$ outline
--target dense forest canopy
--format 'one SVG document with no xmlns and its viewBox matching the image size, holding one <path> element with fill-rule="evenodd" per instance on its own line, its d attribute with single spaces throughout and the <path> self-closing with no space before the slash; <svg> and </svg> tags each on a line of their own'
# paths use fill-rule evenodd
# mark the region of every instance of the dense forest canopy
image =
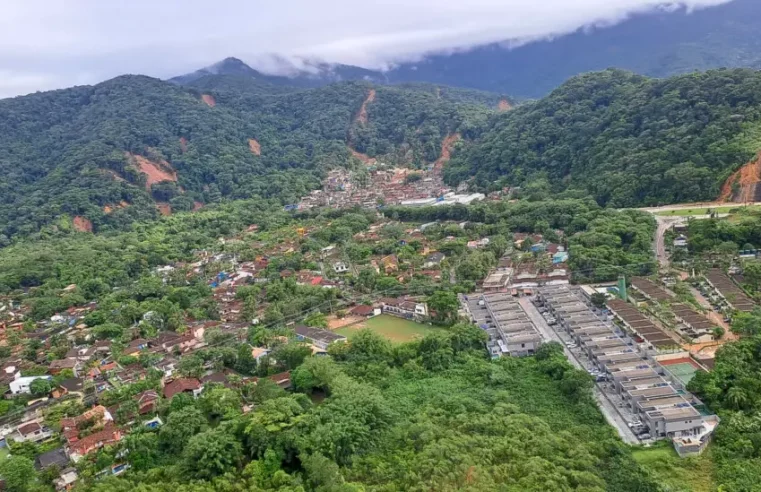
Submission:
<svg viewBox="0 0 761 492">
<path fill-rule="evenodd" d="M 157 432 L 134 432 L 124 442 L 130 451 L 124 458 L 132 467 L 125 476 L 90 481 L 93 471 L 116 461 L 119 446 L 99 454 L 97 460 L 83 465 L 84 491 L 223 491 L 264 490 L 299 491 L 426 490 L 585 491 L 649 492 L 659 488 L 631 458 L 631 453 L 606 424 L 590 395 L 590 378 L 569 365 L 558 344 L 547 344 L 536 358 L 488 361 L 482 346 L 483 332 L 474 326 L 460 325 L 419 341 L 392 347 L 389 342 L 366 329 L 349 344 L 333 346 L 330 357 L 309 357 L 292 373 L 297 392 L 291 395 L 276 387 L 256 388 L 257 405 L 248 415 L 233 406 L 218 403 L 239 400 L 236 391 L 219 387 L 206 389 L 201 399 L 175 397 L 166 410 L 166 424 Z M 322 395 L 315 405 L 307 395 Z"/>
<path fill-rule="evenodd" d="M 456 154 L 445 171 L 445 178 L 454 183 L 474 175 L 476 184 L 487 189 L 506 184 L 517 185 L 546 180 L 554 190 L 580 188 L 593 195 L 600 204 L 618 207 L 640 206 L 717 199 L 722 184 L 732 172 L 750 160 L 761 148 L 761 72 L 739 69 L 711 71 L 663 79 L 651 79 L 615 69 L 574 77 L 542 100 L 493 117 L 488 128 L 475 142 Z"/>
<path fill-rule="evenodd" d="M 272 197 L 289 204 L 319 185 L 319 179 L 326 168 L 357 164 L 349 148 L 393 163 L 420 166 L 437 160 L 443 139 L 453 132 L 471 132 L 485 120 L 487 96 L 467 96 L 467 91 L 372 86 L 361 82 L 342 83 L 314 89 L 281 89 L 249 81 L 234 84 L 226 78 L 205 77 L 205 90 L 183 87 L 142 76 L 124 76 L 90 87 L 78 87 L 0 101 L 0 231 L 2 244 L 15 235 L 28 235 L 44 227 L 71 228 L 71 219 L 80 215 L 92 223 L 80 227 L 97 231 L 123 227 L 137 219 L 156 218 L 156 202 L 167 204 L 176 212 L 223 200 L 254 197 Z"/>
</svg>

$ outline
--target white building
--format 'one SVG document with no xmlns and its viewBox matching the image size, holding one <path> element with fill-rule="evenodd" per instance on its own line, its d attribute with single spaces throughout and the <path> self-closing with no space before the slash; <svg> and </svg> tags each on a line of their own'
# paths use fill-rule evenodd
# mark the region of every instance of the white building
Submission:
<svg viewBox="0 0 761 492">
<path fill-rule="evenodd" d="M 10 392 L 14 395 L 22 394 L 26 394 L 30 393 L 30 386 L 33 381 L 40 379 L 50 380 L 53 378 L 50 376 L 39 376 L 21 377 L 20 372 L 16 374 L 16 379 L 9 384 Z"/>
</svg>

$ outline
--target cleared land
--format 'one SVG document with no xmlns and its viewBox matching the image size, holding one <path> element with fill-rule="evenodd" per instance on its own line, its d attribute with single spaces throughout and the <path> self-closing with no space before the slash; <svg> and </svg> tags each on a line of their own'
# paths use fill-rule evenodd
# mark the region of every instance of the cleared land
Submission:
<svg viewBox="0 0 761 492">
<path fill-rule="evenodd" d="M 436 328 L 388 315 L 380 315 L 350 326 L 346 326 L 335 330 L 336 333 L 350 338 L 361 329 L 368 328 L 381 335 L 394 343 L 401 343 L 419 339 L 428 334 L 436 331 Z"/>
<path fill-rule="evenodd" d="M 664 485 L 669 490 L 677 492 L 710 492 L 716 490 L 716 484 L 713 477 L 714 465 L 710 456 L 710 449 L 701 456 L 682 459 L 678 457 L 670 443 L 663 442 L 648 448 L 634 449 L 632 453 L 635 460 L 645 469 L 654 475 L 658 482 Z"/>
</svg>

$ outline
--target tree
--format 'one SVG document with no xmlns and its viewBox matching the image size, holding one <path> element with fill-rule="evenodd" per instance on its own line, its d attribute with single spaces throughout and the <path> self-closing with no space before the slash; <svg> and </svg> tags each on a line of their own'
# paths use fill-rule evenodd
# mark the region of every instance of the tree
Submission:
<svg viewBox="0 0 761 492">
<path fill-rule="evenodd" d="M 447 325 L 454 323 L 457 318 L 458 312 L 460 305 L 456 294 L 450 291 L 438 290 L 426 299 L 430 311 L 433 312 L 433 318 L 436 323 Z"/>
<path fill-rule="evenodd" d="M 599 309 L 606 307 L 607 298 L 606 294 L 599 292 L 594 292 L 590 297 L 592 304 Z"/>
<path fill-rule="evenodd" d="M 721 340 L 725 333 L 725 329 L 722 327 L 718 326 L 713 329 L 713 336 L 715 340 Z"/>
<path fill-rule="evenodd" d="M 251 322 L 253 320 L 257 317 L 257 307 L 256 297 L 251 296 L 244 299 L 242 308 L 240 314 L 242 319 L 247 322 Z"/>
<path fill-rule="evenodd" d="M 194 478 L 208 480 L 240 467 L 243 455 L 241 446 L 234 436 L 222 428 L 206 431 L 191 438 L 182 454 L 182 467 L 184 471 Z"/>
<path fill-rule="evenodd" d="M 733 333 L 743 336 L 753 336 L 761 334 L 761 308 L 757 307 L 750 313 L 744 312 L 739 312 L 734 316 L 731 327 Z"/>
<path fill-rule="evenodd" d="M 198 406 L 205 414 L 207 419 L 213 423 L 222 420 L 230 420 L 241 414 L 241 402 L 238 393 L 223 386 L 219 385 L 212 385 L 212 387 L 205 390 L 198 401 Z"/>
<path fill-rule="evenodd" d="M 294 369 L 303 363 L 303 362 L 308 356 L 312 355 L 312 350 L 308 345 L 301 343 L 296 343 L 293 342 L 285 344 L 281 344 L 274 349 L 271 356 L 286 370 Z"/>
<path fill-rule="evenodd" d="M 324 329 L 328 327 L 328 321 L 326 317 L 323 313 L 317 311 L 308 315 L 304 320 L 304 324 L 311 327 L 323 328 Z"/>
<path fill-rule="evenodd" d="M 30 391 L 33 396 L 40 397 L 48 395 L 52 389 L 51 383 L 46 379 L 42 378 L 38 378 L 31 382 L 30 387 Z"/>
<path fill-rule="evenodd" d="M 178 366 L 178 370 L 184 377 L 195 378 L 200 378 L 203 374 L 204 370 L 203 366 L 204 362 L 198 355 L 190 354 L 181 358 Z"/>
<path fill-rule="evenodd" d="M 162 449 L 166 450 L 171 453 L 180 453 L 191 438 L 196 435 L 204 431 L 208 428 L 208 422 L 201 410 L 195 407 L 184 407 L 169 414 L 166 424 L 161 427 L 159 434 L 159 439 Z"/>
<path fill-rule="evenodd" d="M 5 489 L 9 492 L 26 492 L 34 489 L 37 481 L 37 474 L 35 470 L 33 461 L 25 457 L 12 455 L 12 456 L 0 460 L 0 476 L 4 480 Z"/>
</svg>

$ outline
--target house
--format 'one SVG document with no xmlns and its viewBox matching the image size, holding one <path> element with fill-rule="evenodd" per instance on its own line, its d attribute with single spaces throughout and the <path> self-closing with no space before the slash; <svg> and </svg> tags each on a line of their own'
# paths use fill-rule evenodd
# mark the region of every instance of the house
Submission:
<svg viewBox="0 0 761 492">
<path fill-rule="evenodd" d="M 398 299 L 390 298 L 381 299 L 382 312 L 388 314 L 407 319 L 412 319 L 421 320 L 428 317 L 428 308 L 426 303 L 418 302 L 401 298 Z"/>
<path fill-rule="evenodd" d="M 54 466 L 61 468 L 63 468 L 69 463 L 69 459 L 66 455 L 65 450 L 61 447 L 39 455 L 35 460 L 35 467 L 39 470 L 44 470 Z"/>
<path fill-rule="evenodd" d="M 168 378 L 172 377 L 178 363 L 178 361 L 172 357 L 166 356 L 155 364 L 154 368 L 164 373 L 164 377 Z"/>
<path fill-rule="evenodd" d="M 106 446 L 118 443 L 122 438 L 121 432 L 112 422 L 108 422 L 102 430 L 89 435 L 69 445 L 68 450 L 69 456 L 75 463 L 85 456 L 92 452 L 100 449 Z"/>
<path fill-rule="evenodd" d="M 191 334 L 186 334 L 175 339 L 173 344 L 167 349 L 167 352 L 175 352 L 173 351 L 185 352 L 196 346 L 198 343 L 198 339 Z"/>
<path fill-rule="evenodd" d="M 340 341 L 344 341 L 348 340 L 345 336 L 339 335 L 331 331 L 314 328 L 303 325 L 296 325 L 294 330 L 299 340 L 306 341 L 322 349 L 326 349 L 332 343 Z"/>
<path fill-rule="evenodd" d="M 160 398 L 157 392 L 153 390 L 146 390 L 134 396 L 133 399 L 138 403 L 138 414 L 143 415 L 156 412 L 158 402 Z"/>
<path fill-rule="evenodd" d="M 141 351 L 148 348 L 148 341 L 142 338 L 138 338 L 130 342 L 127 346 L 124 351 L 124 355 L 136 357 L 139 356 Z"/>
<path fill-rule="evenodd" d="M 36 443 L 44 440 L 52 436 L 52 430 L 36 421 L 23 424 L 18 427 L 15 434 L 11 436 L 16 442 L 29 442 Z"/>
<path fill-rule="evenodd" d="M 555 264 L 565 263 L 569 259 L 569 255 L 568 252 L 564 251 L 558 251 L 552 255 L 552 263 Z"/>
<path fill-rule="evenodd" d="M 51 393 L 54 398 L 60 398 L 66 395 L 75 395 L 81 398 L 84 397 L 84 379 L 76 378 L 72 378 L 61 381 L 58 387 L 54 388 Z"/>
<path fill-rule="evenodd" d="M 261 358 L 269 354 L 270 351 L 266 348 L 260 347 L 252 347 L 252 351 L 251 353 L 253 358 L 257 360 L 257 362 L 259 362 Z"/>
<path fill-rule="evenodd" d="M 272 375 L 267 377 L 274 382 L 279 386 L 284 389 L 288 389 L 292 387 L 291 374 L 290 370 L 285 372 Z"/>
<path fill-rule="evenodd" d="M 95 354 L 97 350 L 93 347 L 80 347 L 69 350 L 65 355 L 65 359 L 71 359 L 83 362 L 88 362 Z"/>
<path fill-rule="evenodd" d="M 71 490 L 74 484 L 78 478 L 78 474 L 75 468 L 67 468 L 61 472 L 60 476 L 53 482 L 57 491 L 67 491 Z"/>
<path fill-rule="evenodd" d="M 425 268 L 431 268 L 438 265 L 447 257 L 443 253 L 439 252 L 433 252 L 426 257 L 424 265 Z"/>
<path fill-rule="evenodd" d="M 170 352 L 178 339 L 181 338 L 181 335 L 175 332 L 169 331 L 160 332 L 156 338 L 150 341 L 150 345 L 154 347 L 159 348 L 167 352 Z"/>
<path fill-rule="evenodd" d="M 483 248 L 489 245 L 491 243 L 490 242 L 489 238 L 482 238 L 482 239 L 475 241 L 469 241 L 466 246 L 470 249 L 476 249 Z"/>
<path fill-rule="evenodd" d="M 61 359 L 52 361 L 48 367 L 48 372 L 53 375 L 57 375 L 64 370 L 68 369 L 73 371 L 76 376 L 79 370 L 82 366 L 82 362 L 80 360 L 71 358 L 73 359 Z"/>
<path fill-rule="evenodd" d="M 25 394 L 31 393 L 30 386 L 32 382 L 38 379 L 45 379 L 49 381 L 53 378 L 50 376 L 38 376 L 22 377 L 19 372 L 14 380 L 9 383 L 9 390 L 12 395 Z"/>
<path fill-rule="evenodd" d="M 380 259 L 380 264 L 385 274 L 390 274 L 399 270 L 399 262 L 397 256 L 393 254 L 384 257 Z"/>
<path fill-rule="evenodd" d="M 177 394 L 182 393 L 188 393 L 196 397 L 202 392 L 203 387 L 200 381 L 194 378 L 180 378 L 169 383 L 164 386 L 163 393 L 165 398 L 170 399 Z"/>
<path fill-rule="evenodd" d="M 369 318 L 380 314 L 382 309 L 367 305 L 360 305 L 351 309 L 350 312 L 351 315 L 365 318 Z"/>
<path fill-rule="evenodd" d="M 333 268 L 335 272 L 339 274 L 346 273 L 349 269 L 347 265 L 344 262 L 340 261 L 333 264 Z"/>
</svg>

